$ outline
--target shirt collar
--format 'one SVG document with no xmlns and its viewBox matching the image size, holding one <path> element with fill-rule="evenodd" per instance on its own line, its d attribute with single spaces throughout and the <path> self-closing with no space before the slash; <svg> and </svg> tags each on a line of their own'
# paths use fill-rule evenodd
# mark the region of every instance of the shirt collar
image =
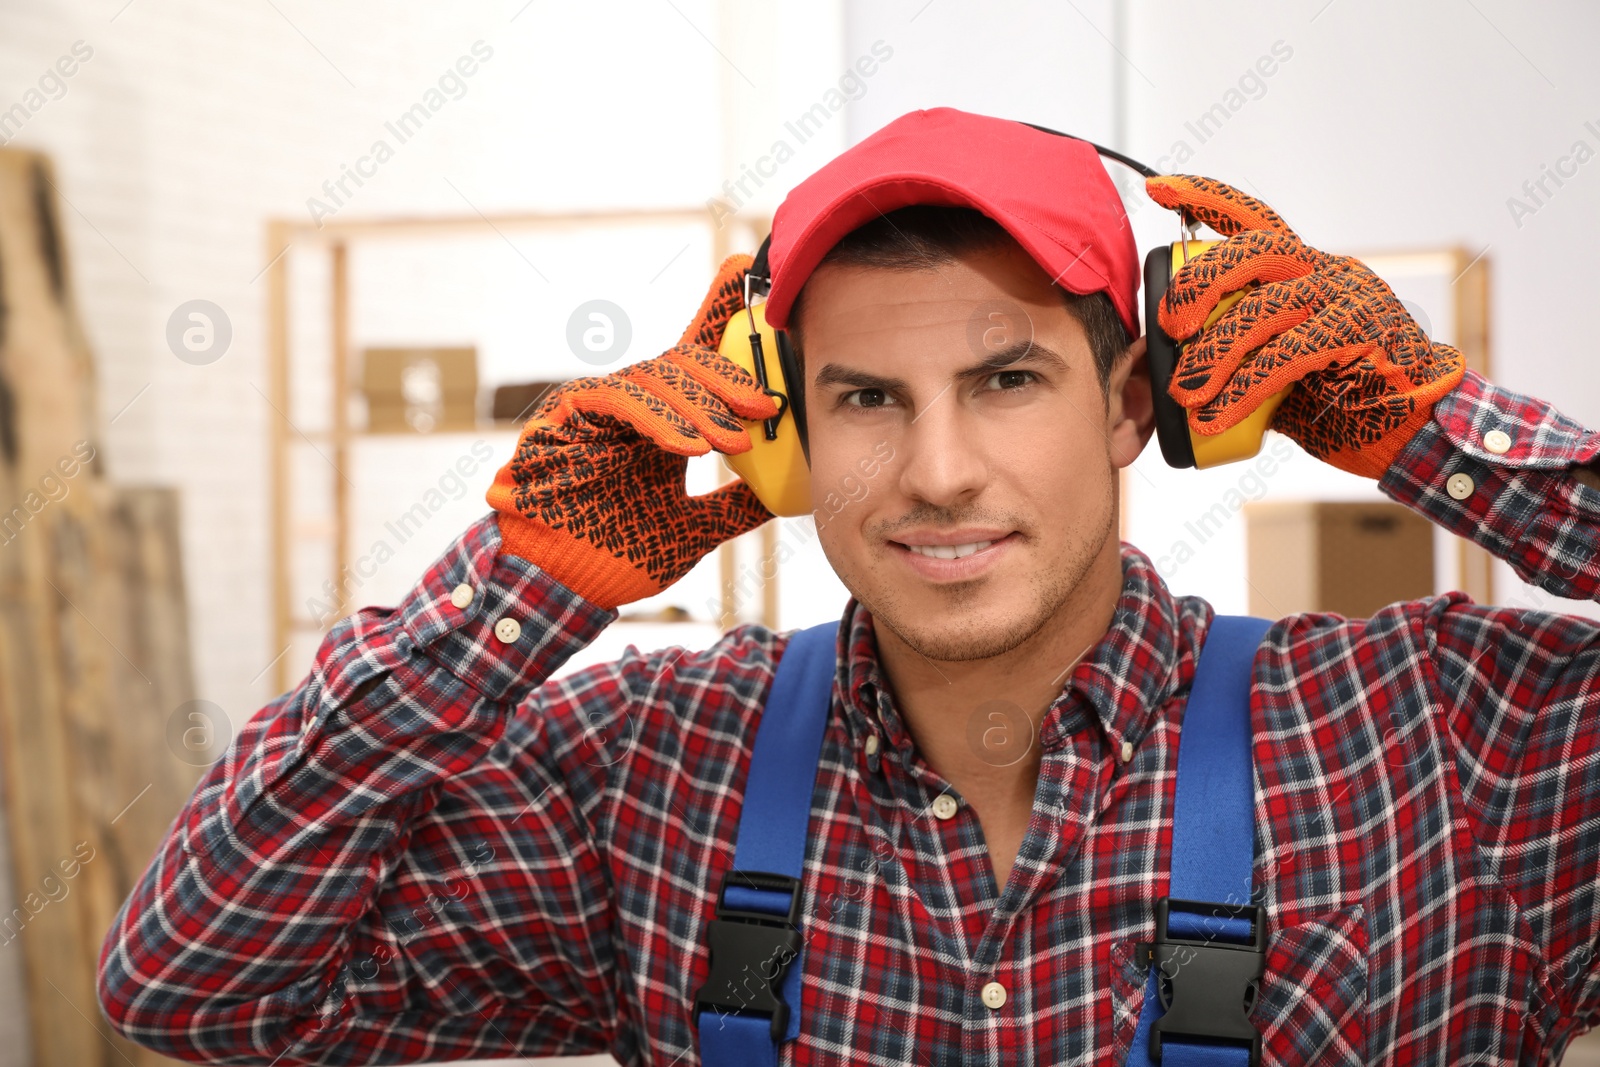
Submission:
<svg viewBox="0 0 1600 1067">
<path fill-rule="evenodd" d="M 1173 597 L 1148 557 L 1126 542 L 1121 547 L 1123 585 L 1111 623 L 1102 638 L 1083 655 L 1041 723 L 1040 739 L 1046 751 L 1060 745 L 1081 723 L 1085 710 L 1100 726 L 1114 752 L 1124 741 L 1136 745 L 1149 730 L 1157 713 L 1172 695 L 1187 687 L 1192 677 L 1195 653 L 1213 614 L 1209 604 L 1196 597 Z M 887 744 L 898 749 L 908 748 L 913 742 L 890 696 L 891 691 L 877 655 L 872 617 L 867 608 L 852 597 L 841 620 L 838 648 L 840 685 L 847 719 L 855 734 L 882 733 Z"/>
</svg>

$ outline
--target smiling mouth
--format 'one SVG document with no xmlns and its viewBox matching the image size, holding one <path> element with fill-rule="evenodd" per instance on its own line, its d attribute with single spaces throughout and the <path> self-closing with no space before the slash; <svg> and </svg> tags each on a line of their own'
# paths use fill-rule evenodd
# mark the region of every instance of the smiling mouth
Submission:
<svg viewBox="0 0 1600 1067">
<path fill-rule="evenodd" d="M 993 545 L 995 541 L 979 541 L 971 543 L 956 545 L 922 545 L 906 544 L 903 546 L 914 554 L 940 559 L 957 559 L 967 557 Z"/>
</svg>

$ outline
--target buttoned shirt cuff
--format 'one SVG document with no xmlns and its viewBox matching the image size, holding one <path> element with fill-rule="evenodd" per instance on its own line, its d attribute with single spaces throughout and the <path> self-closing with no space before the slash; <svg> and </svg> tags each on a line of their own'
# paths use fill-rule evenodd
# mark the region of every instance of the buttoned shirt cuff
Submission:
<svg viewBox="0 0 1600 1067">
<path fill-rule="evenodd" d="M 492 700 L 516 704 L 617 618 L 618 612 L 590 603 L 526 560 L 499 553 L 500 536 L 493 512 L 474 524 L 428 572 L 399 607 L 403 640 L 449 670 L 455 677 Z"/>
<path fill-rule="evenodd" d="M 1600 543 L 1600 491 L 1580 484 L 1571 468 L 1589 463 L 1600 454 L 1600 435 L 1564 416 L 1547 403 L 1496 386 L 1469 370 L 1457 388 L 1436 404 L 1432 419 L 1407 445 L 1377 484 L 1389 497 L 1414 508 L 1448 530 L 1479 545 L 1506 561 L 1520 577 L 1561 598 L 1593 598 L 1600 584 L 1594 559 Z"/>
<path fill-rule="evenodd" d="M 258 713 L 229 757 L 222 805 L 197 804 L 192 835 L 209 853 L 225 840 L 238 847 L 275 848 L 309 824 L 332 825 L 364 816 L 380 805 L 405 800 L 413 809 L 433 802 L 426 788 L 470 768 L 502 734 L 508 712 L 615 618 L 615 612 L 592 605 L 523 559 L 499 555 L 499 532 L 492 514 L 472 525 L 430 568 L 397 609 L 369 608 L 341 620 L 323 640 L 311 676 L 298 690 Z"/>
</svg>

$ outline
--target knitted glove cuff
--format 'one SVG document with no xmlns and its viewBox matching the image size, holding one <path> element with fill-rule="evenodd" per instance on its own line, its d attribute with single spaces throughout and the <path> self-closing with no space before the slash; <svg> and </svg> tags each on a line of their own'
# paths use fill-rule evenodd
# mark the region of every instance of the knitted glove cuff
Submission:
<svg viewBox="0 0 1600 1067">
<path fill-rule="evenodd" d="M 497 517 L 501 538 L 501 554 L 515 556 L 535 565 L 564 586 L 593 604 L 611 610 L 660 592 L 660 586 L 647 575 L 617 557 L 580 541 L 535 519 L 500 510 Z"/>
</svg>

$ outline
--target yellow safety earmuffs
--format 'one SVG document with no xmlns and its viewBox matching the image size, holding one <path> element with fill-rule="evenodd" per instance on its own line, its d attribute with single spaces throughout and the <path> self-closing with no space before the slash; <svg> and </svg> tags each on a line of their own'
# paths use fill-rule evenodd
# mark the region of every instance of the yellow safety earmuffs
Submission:
<svg viewBox="0 0 1600 1067">
<path fill-rule="evenodd" d="M 1186 411 L 1167 392 L 1183 346 L 1161 330 L 1157 311 L 1174 275 L 1185 261 L 1222 242 L 1185 240 L 1152 250 L 1146 258 L 1144 274 L 1147 362 L 1151 373 L 1158 441 L 1165 461 L 1174 468 L 1206 468 L 1254 457 L 1260 449 L 1273 414 L 1294 386 L 1288 386 L 1265 399 L 1237 425 L 1215 436 L 1194 434 L 1188 426 Z M 1209 327 L 1250 291 L 1252 287 L 1225 295 L 1201 327 Z"/>
<path fill-rule="evenodd" d="M 753 445 L 750 451 L 725 457 L 729 466 L 747 482 L 765 506 L 778 516 L 797 516 L 812 512 L 808 441 L 806 433 L 804 382 L 787 331 L 777 331 L 766 322 L 764 304 L 750 305 L 756 268 L 765 270 L 768 238 L 746 278 L 746 310 L 728 321 L 718 351 L 752 374 L 763 388 L 780 403 L 778 417 L 747 423 Z"/>
<path fill-rule="evenodd" d="M 771 283 L 768 262 L 770 234 L 760 247 L 745 281 L 745 311 L 728 322 L 718 351 L 751 373 L 768 393 L 780 401 L 778 417 L 749 423 L 753 449 L 725 459 L 731 468 L 748 483 L 765 506 L 779 517 L 810 514 L 809 454 L 805 417 L 803 377 L 788 335 L 767 325 L 762 304 L 753 304 L 754 295 L 765 295 Z M 1183 346 L 1161 330 L 1157 311 L 1176 271 L 1190 258 L 1221 242 L 1194 240 L 1186 218 L 1184 239 L 1152 250 L 1146 257 L 1144 271 L 1147 358 L 1152 380 L 1157 437 L 1164 460 L 1175 468 L 1205 468 L 1253 457 L 1258 453 L 1273 413 L 1293 387 L 1288 387 L 1269 398 L 1238 425 L 1216 436 L 1191 433 L 1185 410 L 1166 392 Z M 1148 178 L 1159 173 L 1115 151 L 1088 142 L 1103 156 L 1120 162 Z M 1209 327 L 1247 293 L 1248 289 L 1227 295 L 1204 322 Z M 1035 125 L 1046 133 L 1072 136 Z"/>
</svg>

